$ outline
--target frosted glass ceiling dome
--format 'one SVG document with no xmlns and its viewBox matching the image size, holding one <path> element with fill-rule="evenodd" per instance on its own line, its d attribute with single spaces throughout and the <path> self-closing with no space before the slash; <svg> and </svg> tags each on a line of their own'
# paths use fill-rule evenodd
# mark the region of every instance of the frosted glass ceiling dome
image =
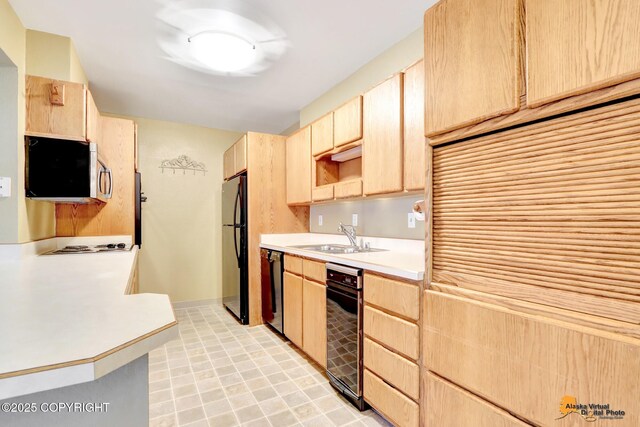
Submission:
<svg viewBox="0 0 640 427">
<path fill-rule="evenodd" d="M 284 33 L 267 18 L 256 13 L 255 8 L 244 7 L 243 2 L 190 0 L 167 5 L 158 15 L 160 35 L 158 41 L 160 46 L 167 55 L 167 59 L 192 69 L 213 74 L 243 76 L 254 75 L 267 68 L 287 50 L 289 44 Z"/>
</svg>

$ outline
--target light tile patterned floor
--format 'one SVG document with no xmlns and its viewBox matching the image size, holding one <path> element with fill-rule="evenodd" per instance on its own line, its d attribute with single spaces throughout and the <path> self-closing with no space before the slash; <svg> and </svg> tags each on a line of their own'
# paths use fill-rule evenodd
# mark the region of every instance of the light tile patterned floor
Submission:
<svg viewBox="0 0 640 427">
<path fill-rule="evenodd" d="M 250 328 L 239 325 L 221 305 L 214 305 L 175 310 L 179 323 L 180 339 L 172 341 L 150 353 L 149 361 L 150 426 L 272 426 L 277 427 L 300 426 L 390 426 L 384 419 L 371 410 L 360 413 L 333 390 L 322 370 L 288 342 L 264 326 Z"/>
</svg>

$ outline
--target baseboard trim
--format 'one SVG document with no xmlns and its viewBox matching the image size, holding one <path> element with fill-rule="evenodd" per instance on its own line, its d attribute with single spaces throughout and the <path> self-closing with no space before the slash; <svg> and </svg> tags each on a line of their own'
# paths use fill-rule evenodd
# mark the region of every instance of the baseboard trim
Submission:
<svg viewBox="0 0 640 427">
<path fill-rule="evenodd" d="M 205 299 L 201 300 L 181 301 L 172 303 L 174 309 L 181 309 L 219 304 L 222 305 L 222 301 L 221 297 L 216 299 Z"/>
</svg>

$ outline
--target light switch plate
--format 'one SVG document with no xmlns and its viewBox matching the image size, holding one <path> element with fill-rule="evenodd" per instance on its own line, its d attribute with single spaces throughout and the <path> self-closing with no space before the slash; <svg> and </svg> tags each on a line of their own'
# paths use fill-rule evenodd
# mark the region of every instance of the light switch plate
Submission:
<svg viewBox="0 0 640 427">
<path fill-rule="evenodd" d="M 323 224 L 323 215 L 318 215 L 318 226 L 322 226 Z"/>
<path fill-rule="evenodd" d="M 358 226 L 358 214 L 352 214 L 352 226 Z"/>
<path fill-rule="evenodd" d="M 7 198 L 11 196 L 11 178 L 9 177 L 0 177 L 0 198 Z"/>
<path fill-rule="evenodd" d="M 408 213 L 408 228 L 416 228 L 416 220 L 415 216 L 413 212 L 409 212 L 411 213 Z"/>
</svg>

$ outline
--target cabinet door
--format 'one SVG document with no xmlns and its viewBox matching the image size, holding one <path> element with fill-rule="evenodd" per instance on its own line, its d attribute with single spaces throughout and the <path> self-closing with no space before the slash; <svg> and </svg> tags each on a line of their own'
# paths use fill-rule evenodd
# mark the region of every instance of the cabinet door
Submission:
<svg viewBox="0 0 640 427">
<path fill-rule="evenodd" d="M 303 350 L 317 362 L 322 366 L 326 368 L 327 364 L 326 357 L 327 359 L 327 339 L 326 332 L 327 328 L 326 319 L 326 287 L 325 285 L 310 281 L 305 279 L 303 287 L 303 336 L 305 337 Z"/>
<path fill-rule="evenodd" d="M 425 39 L 425 103 L 426 113 L 425 128 L 427 137 L 484 121 L 490 118 L 517 111 L 519 107 L 519 98 L 523 91 L 520 48 L 522 48 L 520 19 L 521 13 L 519 0 L 442 0 L 426 12 L 424 17 Z"/>
<path fill-rule="evenodd" d="M 26 125 L 25 134 L 30 135 L 68 139 L 86 141 L 86 93 L 85 86 L 81 84 L 54 80 L 46 78 L 31 76 L 26 76 Z M 63 105 L 52 104 L 52 97 L 57 96 Z"/>
<path fill-rule="evenodd" d="M 235 144 L 227 149 L 224 153 L 223 159 L 223 163 L 224 179 L 228 179 L 234 175 L 235 167 Z"/>
<path fill-rule="evenodd" d="M 234 167 L 234 175 L 241 173 L 247 170 L 247 136 L 245 135 L 237 141 L 234 145 L 235 154 Z"/>
<path fill-rule="evenodd" d="M 405 70 L 404 77 L 404 188 L 409 191 L 424 189 L 426 176 L 425 155 L 426 147 L 424 133 L 424 64 L 422 60 Z"/>
<path fill-rule="evenodd" d="M 303 204 L 311 202 L 311 186 L 312 182 L 311 165 L 311 128 L 307 126 L 288 138 L 286 142 L 286 192 L 288 204 Z"/>
<path fill-rule="evenodd" d="M 638 23 L 640 19 L 640 3 L 636 0 L 595 0 L 591 1 L 575 0 L 526 0 L 527 54 L 527 101 L 529 106 L 536 106 L 552 101 L 598 89 L 640 77 L 640 41 L 638 37 Z"/>
<path fill-rule="evenodd" d="M 312 152 L 314 156 L 324 152 L 332 150 L 334 146 L 333 137 L 333 111 L 311 124 Z"/>
<path fill-rule="evenodd" d="M 86 140 L 90 142 L 99 143 L 100 137 L 100 126 L 101 122 L 100 118 L 100 114 L 95 103 L 93 98 L 91 92 L 87 90 L 86 93 Z"/>
<path fill-rule="evenodd" d="M 284 335 L 288 338 L 299 348 L 303 348 L 303 281 L 302 277 L 294 275 L 286 271 L 284 274 L 284 326 Z"/>
<path fill-rule="evenodd" d="M 334 146 L 338 147 L 357 140 L 362 139 L 363 133 L 363 127 L 362 104 L 363 100 L 362 96 L 358 96 L 351 100 L 334 111 Z"/>
<path fill-rule="evenodd" d="M 364 194 L 368 195 L 402 191 L 403 187 L 403 102 L 403 74 L 399 73 L 364 94 L 363 186 Z"/>
</svg>

